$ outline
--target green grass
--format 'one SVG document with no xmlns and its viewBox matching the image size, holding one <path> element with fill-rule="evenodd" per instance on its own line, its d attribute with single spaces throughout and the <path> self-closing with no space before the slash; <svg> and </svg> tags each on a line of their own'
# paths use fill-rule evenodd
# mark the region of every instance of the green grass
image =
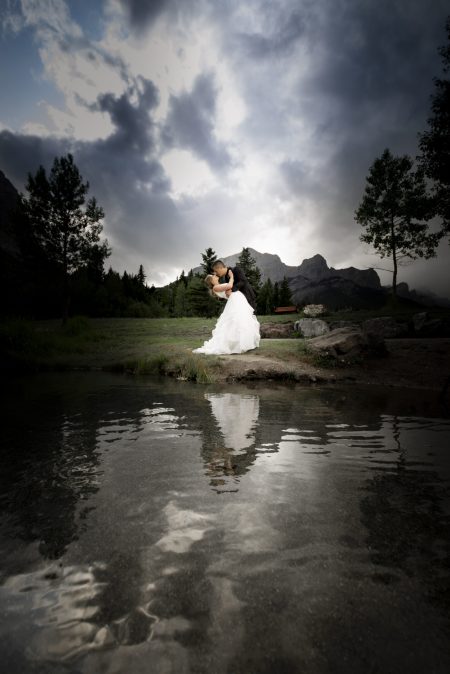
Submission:
<svg viewBox="0 0 450 674">
<path fill-rule="evenodd" d="M 32 321 L 24 319 L 12 319 L 3 322 L 0 328 L 0 346 L 9 364 L 18 369 L 32 370 L 102 369 L 140 374 L 168 374 L 183 379 L 206 383 L 213 381 L 221 363 L 217 358 L 192 353 L 192 349 L 200 345 L 209 337 L 217 319 L 191 318 L 168 319 L 130 318 L 90 318 L 79 316 L 70 319 L 63 329 L 60 320 L 46 320 Z"/>
<path fill-rule="evenodd" d="M 219 358 L 192 353 L 192 349 L 202 344 L 211 334 L 217 318 L 91 318 L 84 316 L 73 316 L 62 329 L 60 319 L 34 321 L 20 318 L 5 320 L 0 324 L 0 351 L 2 355 L 2 366 L 26 370 L 105 369 L 137 373 L 168 374 L 179 378 L 202 382 L 213 381 L 224 363 Z M 296 339 L 262 340 L 260 347 L 255 353 L 266 358 L 280 359 L 286 362 L 304 361 L 319 366 L 331 367 L 332 363 L 319 358 L 309 352 L 306 339 Z M 394 308 L 387 306 L 383 310 L 371 311 L 342 311 L 331 313 L 324 317 L 326 321 L 349 320 L 359 323 L 374 316 L 393 315 L 400 320 L 405 320 L 418 310 L 416 306 L 402 304 Z M 302 314 L 290 315 L 257 316 L 260 323 L 273 322 L 283 323 L 296 321 Z M 450 316 L 450 311 L 445 309 L 433 309 L 428 311 L 431 316 Z"/>
</svg>

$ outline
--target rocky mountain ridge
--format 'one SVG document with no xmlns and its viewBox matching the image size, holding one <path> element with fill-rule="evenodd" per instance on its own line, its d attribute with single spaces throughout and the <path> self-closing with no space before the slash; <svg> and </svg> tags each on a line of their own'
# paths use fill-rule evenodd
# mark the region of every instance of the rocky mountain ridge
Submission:
<svg viewBox="0 0 450 674">
<path fill-rule="evenodd" d="M 329 268 L 323 255 L 317 254 L 310 258 L 305 258 L 299 266 L 291 266 L 284 263 L 277 254 L 262 253 L 252 248 L 248 248 L 261 272 L 262 282 L 269 278 L 274 282 L 282 280 L 284 276 L 292 279 L 300 276 L 311 281 L 316 281 L 336 276 L 347 279 L 364 287 L 381 288 L 379 276 L 374 269 L 361 270 L 354 267 L 339 269 Z M 240 253 L 221 258 L 225 264 L 232 266 L 236 264 Z M 194 273 L 203 271 L 201 267 L 195 267 Z"/>
</svg>

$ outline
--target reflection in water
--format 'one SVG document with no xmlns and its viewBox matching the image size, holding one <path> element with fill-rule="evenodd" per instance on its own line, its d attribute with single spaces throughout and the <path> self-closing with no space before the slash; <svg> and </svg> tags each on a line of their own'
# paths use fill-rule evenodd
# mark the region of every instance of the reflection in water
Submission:
<svg viewBox="0 0 450 674">
<path fill-rule="evenodd" d="M 5 451 L 2 460 L 0 515 L 1 586 L 0 653 L 7 672 L 223 672 L 241 673 L 284 672 L 448 671 L 450 666 L 449 629 L 450 422 L 408 391 L 399 400 L 386 390 L 285 387 L 255 389 L 234 386 L 232 393 L 176 382 L 102 374 L 72 373 L 14 380 L 3 399 Z"/>
<path fill-rule="evenodd" d="M 421 436 L 426 444 L 428 433 L 436 432 L 439 428 L 435 421 L 401 418 L 394 416 L 383 419 L 386 426 L 391 426 L 393 445 L 389 450 L 389 459 L 385 459 L 385 469 L 374 474 L 366 483 L 367 494 L 361 501 L 362 520 L 368 531 L 367 541 L 373 563 L 389 568 L 388 572 L 375 574 L 380 581 L 388 583 L 396 580 L 395 569 L 400 569 L 409 577 L 418 577 L 426 588 L 430 599 L 450 609 L 449 567 L 450 553 L 450 513 L 444 509 L 449 502 L 450 492 L 449 484 L 441 478 L 431 459 L 423 461 L 415 460 L 414 451 L 409 452 L 408 441 L 412 435 L 416 442 Z"/>
<path fill-rule="evenodd" d="M 227 491 L 237 491 L 238 476 L 245 473 L 256 458 L 255 439 L 259 410 L 259 398 L 255 395 L 245 395 L 234 393 L 206 393 L 205 397 L 210 403 L 213 417 L 218 425 L 209 433 L 205 434 L 205 440 L 203 452 L 207 475 L 211 477 L 210 483 L 213 489 L 219 493 Z M 229 481 L 235 487 L 229 488 Z"/>
</svg>

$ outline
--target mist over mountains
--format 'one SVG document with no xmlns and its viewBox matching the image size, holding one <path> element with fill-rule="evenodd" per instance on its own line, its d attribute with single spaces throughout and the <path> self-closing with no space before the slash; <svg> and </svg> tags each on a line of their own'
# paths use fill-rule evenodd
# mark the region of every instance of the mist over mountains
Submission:
<svg viewBox="0 0 450 674">
<path fill-rule="evenodd" d="M 357 308 L 376 308 L 384 305 L 390 286 L 382 286 L 379 276 L 373 268 L 361 269 L 350 267 L 339 269 L 329 267 L 324 257 L 319 254 L 306 258 L 297 266 L 285 265 L 277 254 L 262 253 L 252 248 L 248 248 L 260 271 L 263 282 L 270 278 L 272 282 L 280 282 L 285 275 L 289 280 L 294 302 L 299 305 L 310 303 L 323 303 L 331 309 Z M 433 293 L 420 292 L 409 289 L 408 283 L 398 283 L 398 295 L 420 305 L 429 306 L 450 306 L 450 299 L 439 297 Z M 222 259 L 226 265 L 232 266 L 237 263 L 240 253 L 235 253 Z M 193 269 L 194 273 L 202 273 L 200 266 Z"/>
</svg>

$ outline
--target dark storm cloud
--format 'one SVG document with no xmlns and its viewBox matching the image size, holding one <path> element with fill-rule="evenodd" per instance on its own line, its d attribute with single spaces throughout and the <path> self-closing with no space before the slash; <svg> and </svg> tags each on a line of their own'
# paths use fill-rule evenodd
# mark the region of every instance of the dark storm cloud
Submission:
<svg viewBox="0 0 450 674">
<path fill-rule="evenodd" d="M 169 101 L 169 110 L 162 134 L 163 143 L 167 149 L 174 147 L 185 148 L 189 149 L 201 159 L 205 160 L 213 170 L 219 170 L 232 166 L 232 159 L 225 145 L 217 140 L 214 135 L 214 125 L 215 121 L 217 92 L 212 73 L 203 73 L 196 78 L 191 92 L 184 92 L 177 96 L 171 95 Z"/>
<path fill-rule="evenodd" d="M 119 0 L 127 16 L 131 27 L 136 34 L 141 34 L 151 25 L 164 13 L 168 13 L 171 17 L 176 18 L 184 12 L 191 14 L 202 4 L 202 0 Z"/>
<path fill-rule="evenodd" d="M 39 166 L 49 167 L 53 162 L 54 157 L 71 151 L 69 140 L 52 137 L 40 137 L 32 135 L 13 133 L 8 130 L 0 130 L 0 166 L 8 178 L 18 190 L 23 191 L 26 181 L 28 172 L 35 173 Z"/>
<path fill-rule="evenodd" d="M 55 157 L 72 152 L 83 176 L 90 184 L 90 193 L 96 196 L 106 212 L 106 236 L 112 236 L 119 255 L 123 252 L 135 258 L 139 256 L 144 261 L 157 258 L 162 266 L 173 264 L 173 256 L 183 249 L 189 236 L 182 241 L 179 235 L 181 223 L 177 208 L 167 193 L 170 188 L 170 182 L 155 154 L 155 127 L 149 114 L 158 102 L 157 90 L 151 81 L 140 79 L 138 88 L 131 88 L 121 96 L 117 97 L 110 93 L 99 96 L 97 103 L 90 107 L 108 113 L 115 129 L 108 138 L 92 141 L 81 141 L 50 137 L 43 138 L 2 130 L 0 134 L 0 165 L 7 176 L 19 190 L 25 191 L 26 176 L 28 172 L 35 173 L 40 163 L 49 171 Z M 138 103 L 131 103 L 135 96 Z"/>
</svg>

